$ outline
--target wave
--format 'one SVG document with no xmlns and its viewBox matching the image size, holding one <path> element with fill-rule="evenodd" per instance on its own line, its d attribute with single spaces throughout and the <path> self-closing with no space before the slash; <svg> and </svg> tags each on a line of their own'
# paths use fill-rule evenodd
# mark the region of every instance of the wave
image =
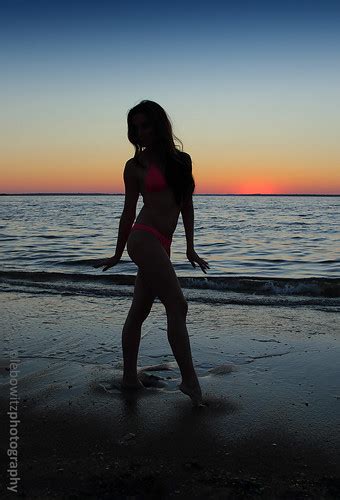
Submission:
<svg viewBox="0 0 340 500">
<path fill-rule="evenodd" d="M 277 277 L 267 278 L 237 276 L 230 277 L 226 276 L 188 277 L 178 276 L 181 287 L 187 290 L 188 297 L 193 301 L 201 301 L 207 303 L 229 303 L 274 305 L 281 304 L 285 305 L 312 304 L 323 304 L 340 306 L 340 278 L 281 278 Z M 0 271 L 0 291 L 11 292 L 50 293 L 68 295 L 77 295 L 81 294 L 107 297 L 112 296 L 132 296 L 136 275 L 126 274 L 119 274 L 97 275 L 82 273 L 45 272 L 7 270 L 9 271 Z"/>
</svg>

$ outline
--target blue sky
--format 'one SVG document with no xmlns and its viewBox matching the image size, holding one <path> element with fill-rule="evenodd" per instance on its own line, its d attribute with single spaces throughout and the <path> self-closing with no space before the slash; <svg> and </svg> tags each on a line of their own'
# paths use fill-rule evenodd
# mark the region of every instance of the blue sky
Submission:
<svg viewBox="0 0 340 500">
<path fill-rule="evenodd" d="M 0 125 L 2 132 L 2 148 L 8 171 L 33 168 L 46 156 L 57 155 L 62 163 L 70 151 L 81 158 L 92 153 L 105 173 L 110 158 L 118 157 L 117 167 L 133 151 L 126 138 L 126 112 L 141 99 L 152 99 L 163 105 L 172 119 L 176 133 L 200 162 L 211 162 L 211 150 L 218 159 L 230 147 L 230 156 L 223 156 L 222 167 L 216 167 L 216 179 L 220 179 L 218 170 L 238 161 L 245 150 L 258 158 L 253 165 L 259 165 L 259 154 L 263 156 L 260 162 L 269 163 L 287 153 L 287 162 L 308 164 L 308 154 L 321 160 L 313 166 L 313 171 L 324 168 L 323 154 L 333 181 L 339 159 L 338 140 L 340 122 L 338 116 L 340 77 L 340 3 L 324 1 L 248 2 L 116 2 L 32 1 L 0 1 L 0 47 L 2 114 Z M 118 169 L 111 180 L 116 186 L 120 175 Z M 250 169 L 248 158 L 241 168 Z M 301 178 L 307 175 L 301 166 Z M 334 180 L 340 190 L 340 178 Z M 280 163 L 274 176 L 283 168 Z"/>
</svg>

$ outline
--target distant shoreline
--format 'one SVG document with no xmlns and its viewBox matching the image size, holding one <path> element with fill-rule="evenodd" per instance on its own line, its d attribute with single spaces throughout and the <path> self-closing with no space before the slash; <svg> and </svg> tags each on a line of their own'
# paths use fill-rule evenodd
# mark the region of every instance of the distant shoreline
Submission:
<svg viewBox="0 0 340 500">
<path fill-rule="evenodd" d="M 203 193 L 196 194 L 196 193 L 192 196 L 249 196 L 276 197 L 280 196 L 281 197 L 340 197 L 340 194 L 298 194 L 300 193 L 292 194 L 263 194 L 259 193 L 239 194 L 225 194 Z M 60 193 L 41 193 L 0 193 L 0 196 L 124 196 L 124 193 Z"/>
</svg>

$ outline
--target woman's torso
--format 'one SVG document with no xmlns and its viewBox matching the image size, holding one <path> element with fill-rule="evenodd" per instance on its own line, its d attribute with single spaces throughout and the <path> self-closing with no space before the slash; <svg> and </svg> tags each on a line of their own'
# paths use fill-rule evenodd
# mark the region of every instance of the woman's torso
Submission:
<svg viewBox="0 0 340 500">
<path fill-rule="evenodd" d="M 144 165 L 145 168 L 136 162 L 135 163 L 140 193 L 142 194 L 144 204 L 137 217 L 135 222 L 152 226 L 167 237 L 171 238 L 176 228 L 180 212 L 180 208 L 176 203 L 173 192 L 169 186 L 160 191 L 154 191 L 150 192 L 145 189 L 145 180 L 150 164 L 155 162 L 151 161 L 142 152 L 138 160 Z M 164 166 L 157 162 L 157 166 L 164 175 Z"/>
</svg>

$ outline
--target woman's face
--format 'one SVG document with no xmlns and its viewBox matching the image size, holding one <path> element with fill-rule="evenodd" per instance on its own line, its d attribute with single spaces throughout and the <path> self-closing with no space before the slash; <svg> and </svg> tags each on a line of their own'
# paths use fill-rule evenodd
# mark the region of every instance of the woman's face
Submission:
<svg viewBox="0 0 340 500">
<path fill-rule="evenodd" d="M 134 134 L 139 145 L 144 147 L 148 147 L 152 145 L 154 141 L 154 133 L 153 128 L 148 119 L 144 114 L 140 113 L 134 115 L 132 119 L 132 125 L 134 129 Z"/>
</svg>

